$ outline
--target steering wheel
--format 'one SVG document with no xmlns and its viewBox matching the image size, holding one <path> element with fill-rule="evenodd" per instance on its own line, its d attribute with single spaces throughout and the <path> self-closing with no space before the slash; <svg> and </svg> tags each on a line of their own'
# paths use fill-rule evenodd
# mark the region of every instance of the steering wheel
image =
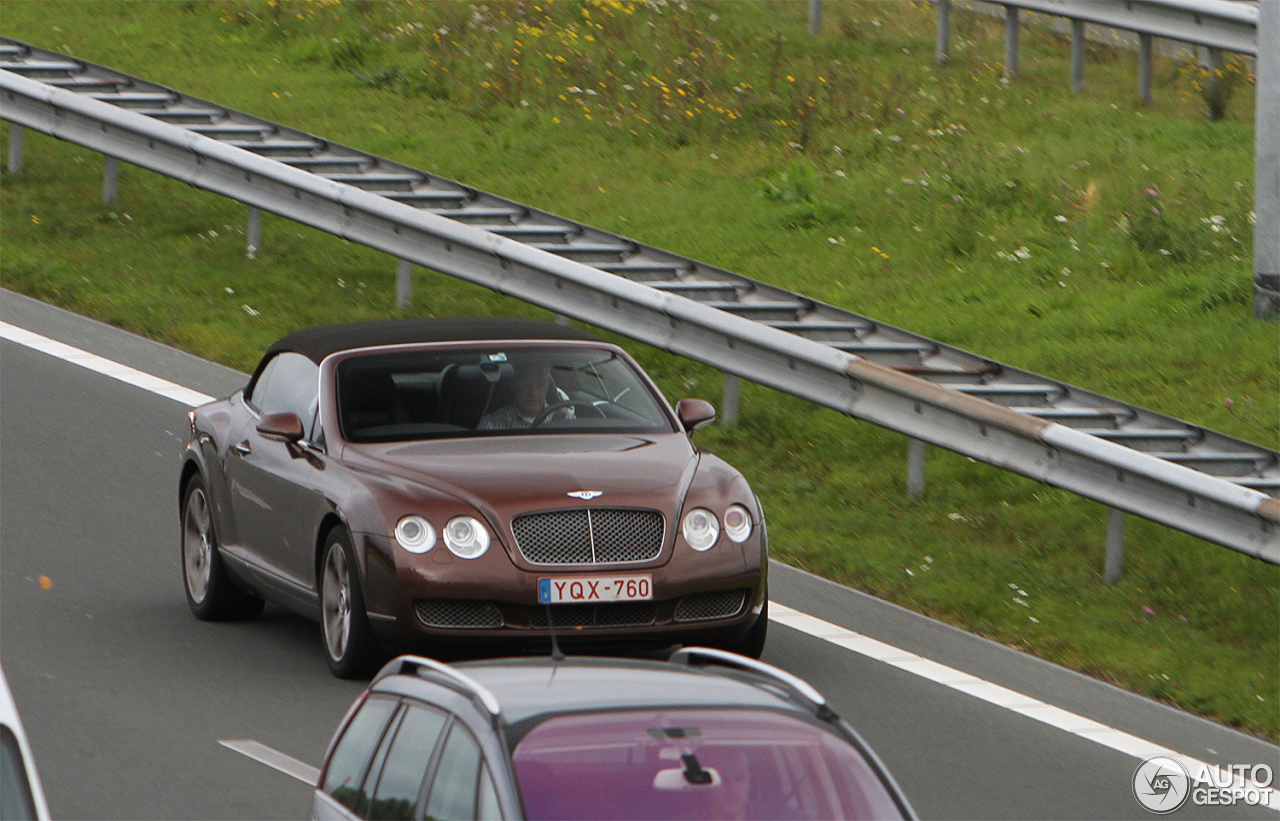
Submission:
<svg viewBox="0 0 1280 821">
<path fill-rule="evenodd" d="M 544 408 L 533 420 L 530 425 L 530 428 L 535 428 L 542 424 L 549 417 L 556 412 L 567 407 L 582 408 L 590 409 L 600 418 L 607 418 L 605 414 L 600 407 L 590 402 L 577 400 L 571 400 L 554 403 Z"/>
</svg>

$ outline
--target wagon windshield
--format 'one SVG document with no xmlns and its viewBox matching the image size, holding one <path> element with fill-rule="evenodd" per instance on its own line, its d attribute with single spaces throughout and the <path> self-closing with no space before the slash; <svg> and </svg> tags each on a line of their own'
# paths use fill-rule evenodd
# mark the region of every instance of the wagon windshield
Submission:
<svg viewBox="0 0 1280 821">
<path fill-rule="evenodd" d="M 828 731 L 795 717 L 760 710 L 726 709 L 647 710 L 558 716 L 538 724 L 515 745 L 513 763 L 527 819 L 540 819 L 806 819 L 902 818 L 903 814 L 874 769 L 854 747 Z"/>
<path fill-rule="evenodd" d="M 603 349 L 523 346 L 498 346 L 457 350 L 427 350 L 363 355 L 342 360 L 337 369 L 337 398 L 343 436 L 350 442 L 385 442 L 454 437 L 547 434 L 570 432 L 647 433 L 672 432 L 676 429 L 662 403 L 636 369 L 616 352 Z"/>
</svg>

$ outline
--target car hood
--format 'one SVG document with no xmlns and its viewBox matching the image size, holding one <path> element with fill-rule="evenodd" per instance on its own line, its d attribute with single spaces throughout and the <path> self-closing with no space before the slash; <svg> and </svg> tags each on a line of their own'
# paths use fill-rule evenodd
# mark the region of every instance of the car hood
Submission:
<svg viewBox="0 0 1280 821">
<path fill-rule="evenodd" d="M 351 461 L 364 461 L 367 468 L 431 487 L 505 519 L 524 511 L 586 506 L 652 507 L 674 516 L 693 477 L 698 455 L 685 435 L 551 434 L 478 437 L 389 444 L 349 446 L 345 456 Z"/>
</svg>

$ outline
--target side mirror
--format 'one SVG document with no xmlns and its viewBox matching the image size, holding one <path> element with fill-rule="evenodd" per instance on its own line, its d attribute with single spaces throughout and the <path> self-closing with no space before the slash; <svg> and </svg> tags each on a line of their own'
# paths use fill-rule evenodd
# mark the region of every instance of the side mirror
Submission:
<svg viewBox="0 0 1280 821">
<path fill-rule="evenodd" d="M 302 423 L 300 419 L 296 414 L 289 412 L 284 412 L 265 415 L 256 427 L 257 432 L 265 436 L 282 439 L 295 444 L 301 440 L 304 434 Z"/>
<path fill-rule="evenodd" d="M 706 400 L 686 398 L 679 401 L 676 407 L 677 416 L 687 432 L 692 432 L 711 423 L 716 417 L 715 408 Z"/>
</svg>

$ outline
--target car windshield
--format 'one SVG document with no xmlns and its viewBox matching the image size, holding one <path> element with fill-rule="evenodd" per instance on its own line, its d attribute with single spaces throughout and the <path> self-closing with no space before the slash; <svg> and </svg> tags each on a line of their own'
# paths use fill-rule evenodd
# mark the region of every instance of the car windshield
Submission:
<svg viewBox="0 0 1280 821">
<path fill-rule="evenodd" d="M 827 819 L 901 818 L 903 814 L 865 758 L 842 738 L 809 722 L 785 714 L 743 709 L 680 709 L 578 714 L 551 718 L 537 725 L 517 743 L 512 759 L 528 819 Z"/>
<path fill-rule="evenodd" d="M 447 350 L 431 349 L 350 357 L 339 363 L 337 370 L 337 398 L 343 436 L 350 442 L 387 442 L 450 437 L 579 432 L 640 433 L 674 432 L 673 424 L 657 398 L 634 368 L 615 351 L 590 347 L 498 346 Z"/>
</svg>

